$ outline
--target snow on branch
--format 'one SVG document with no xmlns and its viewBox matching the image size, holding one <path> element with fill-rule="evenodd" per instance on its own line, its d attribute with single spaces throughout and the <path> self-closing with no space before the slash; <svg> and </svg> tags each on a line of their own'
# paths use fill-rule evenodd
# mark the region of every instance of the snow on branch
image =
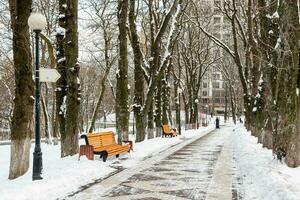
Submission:
<svg viewBox="0 0 300 200">
<path fill-rule="evenodd" d="M 176 4 L 177 6 L 177 11 L 178 9 L 178 5 L 180 5 L 180 3 L 178 3 L 178 0 L 175 0 L 173 4 L 170 9 L 169 9 L 162 22 L 160 27 L 159 28 L 154 40 L 155 41 L 154 44 L 155 48 L 159 44 L 162 38 L 164 33 L 167 28 L 169 21 L 172 16 L 173 11 L 176 9 Z M 180 10 L 180 7 L 179 8 Z"/>
<path fill-rule="evenodd" d="M 181 5 L 179 4 L 178 3 L 176 11 L 172 18 L 172 24 L 171 24 L 169 33 L 166 46 L 165 47 L 165 51 L 162 63 L 159 68 L 158 73 L 160 73 L 160 71 L 161 71 L 163 67 L 166 63 L 165 61 L 170 57 L 170 53 L 169 50 L 173 39 L 176 31 L 175 32 L 177 23 L 177 18 L 179 14 L 181 9 Z"/>
<path fill-rule="evenodd" d="M 142 61 L 143 65 L 141 67 L 144 72 L 145 78 L 146 76 L 147 82 L 150 78 L 150 76 L 148 70 L 150 70 L 150 67 L 148 62 L 145 57 L 145 55 L 141 49 L 140 48 L 140 53 L 142 57 Z"/>
<path fill-rule="evenodd" d="M 199 25 L 200 30 L 206 35 L 216 44 L 221 47 L 225 50 L 234 58 L 235 58 L 235 54 L 234 51 L 231 50 L 226 44 L 216 37 L 214 36 L 210 33 L 200 26 Z"/>
</svg>

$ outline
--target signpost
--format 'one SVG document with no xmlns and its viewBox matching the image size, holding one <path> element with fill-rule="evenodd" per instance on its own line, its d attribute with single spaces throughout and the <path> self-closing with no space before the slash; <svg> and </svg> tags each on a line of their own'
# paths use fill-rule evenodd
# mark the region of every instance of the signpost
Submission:
<svg viewBox="0 0 300 200">
<path fill-rule="evenodd" d="M 56 82 L 61 76 L 57 70 L 55 69 L 44 68 L 40 68 L 40 82 Z"/>
</svg>

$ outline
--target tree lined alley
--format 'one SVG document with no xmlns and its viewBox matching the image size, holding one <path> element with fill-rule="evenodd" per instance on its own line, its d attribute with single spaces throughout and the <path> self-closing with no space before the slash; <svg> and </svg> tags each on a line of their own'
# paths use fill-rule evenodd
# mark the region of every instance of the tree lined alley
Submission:
<svg viewBox="0 0 300 200">
<path fill-rule="evenodd" d="M 300 99 L 299 95 L 300 81 L 300 3 L 296 0 L 195 0 L 188 1 L 178 0 L 88 0 L 84 1 L 72 0 L 8 0 L 0 0 L 0 37 L 2 41 L 0 47 L 0 140 L 10 140 L 10 156 L 9 179 L 15 179 L 25 174 L 29 168 L 31 141 L 34 137 L 34 77 L 35 67 L 34 39 L 28 25 L 28 18 L 32 12 L 40 12 L 46 17 L 47 27 L 40 35 L 41 67 L 56 69 L 62 77 L 55 83 L 41 83 L 41 132 L 47 143 L 60 146 L 60 158 L 77 155 L 79 148 L 79 139 L 81 134 L 98 131 L 101 122 L 105 129 L 107 116 L 113 116 L 117 143 L 134 138 L 136 143 L 161 137 L 161 126 L 167 124 L 178 129 L 198 128 L 207 125 L 207 118 L 218 114 L 217 104 L 224 104 L 224 122 L 231 120 L 236 123 L 245 119 L 245 126 L 263 147 L 271 150 L 276 158 L 285 162 L 288 167 L 297 168 L 300 164 Z M 219 88 L 216 79 L 222 79 L 223 93 L 210 91 L 206 88 Z"/>
</svg>

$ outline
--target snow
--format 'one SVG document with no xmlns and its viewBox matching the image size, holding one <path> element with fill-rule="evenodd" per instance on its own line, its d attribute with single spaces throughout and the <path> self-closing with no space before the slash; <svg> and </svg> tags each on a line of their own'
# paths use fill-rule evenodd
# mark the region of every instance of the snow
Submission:
<svg viewBox="0 0 300 200">
<path fill-rule="evenodd" d="M 281 38 L 279 38 L 278 37 L 277 42 L 274 48 L 277 49 L 280 47 L 281 42 Z"/>
<path fill-rule="evenodd" d="M 275 12 L 271 15 L 267 14 L 266 17 L 270 19 L 271 19 L 279 18 L 279 15 L 277 11 Z"/>
<path fill-rule="evenodd" d="M 22 199 L 39 200 L 56 199 L 65 197 L 69 194 L 76 191 L 82 186 L 104 177 L 116 170 L 116 169 L 109 166 L 117 160 L 114 158 L 109 158 L 105 163 L 99 160 L 99 156 L 95 156 L 95 161 L 90 161 L 83 155 L 78 162 L 78 154 L 64 158 L 60 158 L 60 145 L 53 146 L 42 143 L 43 163 L 43 180 L 37 181 L 32 181 L 32 156 L 34 145 L 31 146 L 30 161 L 30 169 L 25 175 L 14 180 L 7 180 L 8 175 L 10 154 L 10 145 L 4 145 L 0 146 L 0 179 L 1 185 L 0 190 L 1 196 L 1 200 L 9 200 L 13 199 L 24 200 Z M 187 139 L 202 136 L 214 129 L 214 125 L 212 124 L 207 127 L 202 127 L 198 130 L 182 130 L 182 135 L 174 138 L 156 138 L 143 141 L 143 142 L 134 144 L 134 150 L 130 154 L 121 156 L 120 157 L 119 161 L 123 167 L 130 168 L 136 167 L 139 163 L 147 158 L 158 154 L 162 151 L 170 147 L 181 143 Z M 80 144 L 84 144 L 84 140 L 80 139 Z M 124 157 L 128 159 L 124 160 L 123 161 Z"/>
<path fill-rule="evenodd" d="M 298 18 L 300 24 L 300 5 L 299 1 L 297 1 L 298 13 Z"/>
<path fill-rule="evenodd" d="M 83 155 L 78 162 L 78 154 L 64 158 L 60 158 L 60 145 L 53 146 L 42 143 L 43 161 L 43 180 L 37 181 L 31 181 L 32 171 L 32 160 L 33 144 L 31 148 L 30 169 L 25 175 L 14 180 L 7 180 L 8 174 L 10 154 L 10 145 L 0 145 L 0 186 L 1 200 L 20 199 L 18 200 L 29 199 L 36 200 L 61 199 L 72 193 L 77 191 L 80 187 L 106 177 L 111 173 L 117 170 L 111 166 L 119 166 L 125 168 L 124 173 L 128 173 L 130 169 L 134 174 L 136 169 L 145 167 L 170 152 L 165 150 L 170 148 L 176 151 L 189 142 L 191 142 L 207 134 L 215 128 L 212 122 L 209 127 L 202 127 L 198 130 L 182 130 L 182 135 L 174 138 L 157 138 L 146 140 L 140 143 L 135 143 L 133 152 L 123 156 L 119 159 L 111 158 L 106 162 L 99 161 L 99 157 L 96 155 L 94 161 L 87 160 Z M 281 163 L 273 158 L 272 151 L 261 147 L 263 146 L 257 143 L 257 138 L 253 137 L 242 124 L 236 125 L 229 123 L 217 131 L 217 135 L 222 134 L 222 137 L 218 137 L 215 141 L 211 141 L 211 148 L 224 142 L 224 147 L 221 153 L 213 175 L 211 183 L 208 189 L 208 197 L 221 196 L 221 193 L 215 191 L 225 191 L 230 192 L 231 187 L 230 182 L 234 183 L 234 178 L 239 178 L 240 184 L 236 186 L 238 191 L 244 200 L 262 199 L 283 200 L 298 200 L 300 195 L 300 167 L 296 168 L 288 168 L 285 164 Z M 81 138 L 80 144 L 85 144 Z M 234 170 L 231 168 L 232 164 L 235 166 Z"/>
<path fill-rule="evenodd" d="M 120 78 L 120 72 L 119 67 L 116 71 L 116 74 L 117 78 Z"/>
<path fill-rule="evenodd" d="M 59 114 L 64 116 L 65 118 L 66 112 L 66 102 L 67 98 L 65 95 L 63 98 L 63 102 L 60 108 Z"/>
<path fill-rule="evenodd" d="M 289 168 L 285 165 L 274 159 L 273 158 L 272 151 L 262 147 L 262 145 L 257 143 L 257 138 L 251 136 L 250 132 L 247 132 L 245 128 L 241 126 L 237 126 L 234 130 L 233 145 L 234 152 L 237 164 L 237 173 L 238 177 L 242 178 L 242 182 L 244 190 L 244 195 L 243 199 L 249 200 L 252 199 L 293 200 L 299 200 L 300 194 L 300 167 L 296 168 Z"/>
<path fill-rule="evenodd" d="M 64 18 L 65 18 L 65 14 L 59 14 L 59 19 Z"/>
<path fill-rule="evenodd" d="M 60 35 L 64 36 L 66 32 L 65 28 L 59 27 L 57 28 L 56 29 L 56 33 Z"/>
<path fill-rule="evenodd" d="M 88 183 L 113 171 L 113 169 L 105 165 L 105 163 L 96 161 L 90 161 L 83 157 L 78 162 L 78 155 L 61 159 L 60 158 L 60 145 L 53 146 L 42 143 L 43 163 L 43 175 L 42 173 L 43 180 L 39 181 L 31 181 L 32 173 L 32 166 L 30 168 L 28 172 L 23 176 L 15 180 L 7 180 L 8 175 L 10 151 L 10 145 L 0 146 L 1 157 L 0 160 L 0 178 L 1 186 L 0 190 L 1 196 L 1 200 L 22 199 L 30 199 L 34 200 L 63 198 L 68 192 L 76 190 L 81 186 Z M 33 145 L 32 144 L 30 156 L 30 165 L 32 165 L 32 160 Z"/>
<path fill-rule="evenodd" d="M 66 57 L 64 57 L 60 58 L 57 62 L 57 63 L 61 63 L 65 61 L 66 61 Z"/>
</svg>

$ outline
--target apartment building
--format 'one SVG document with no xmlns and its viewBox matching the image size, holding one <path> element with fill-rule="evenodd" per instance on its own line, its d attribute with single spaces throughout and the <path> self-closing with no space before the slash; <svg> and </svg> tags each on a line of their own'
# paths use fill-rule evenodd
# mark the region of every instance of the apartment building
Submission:
<svg viewBox="0 0 300 200">
<path fill-rule="evenodd" d="M 210 114 L 224 114 L 225 110 L 226 96 L 228 96 L 225 83 L 222 74 L 220 70 L 222 64 L 217 62 L 211 66 L 204 76 L 202 81 L 200 94 L 201 98 L 201 106 L 202 112 L 207 112 Z M 224 0 L 201 0 L 204 5 L 208 6 L 211 11 L 209 14 L 211 18 L 210 27 L 210 32 L 216 37 L 229 44 L 231 40 L 231 25 L 227 19 L 220 13 L 220 6 L 221 8 Z M 222 49 L 213 44 L 211 44 L 215 46 L 211 50 L 213 55 L 217 55 L 221 58 L 224 53 Z"/>
</svg>

